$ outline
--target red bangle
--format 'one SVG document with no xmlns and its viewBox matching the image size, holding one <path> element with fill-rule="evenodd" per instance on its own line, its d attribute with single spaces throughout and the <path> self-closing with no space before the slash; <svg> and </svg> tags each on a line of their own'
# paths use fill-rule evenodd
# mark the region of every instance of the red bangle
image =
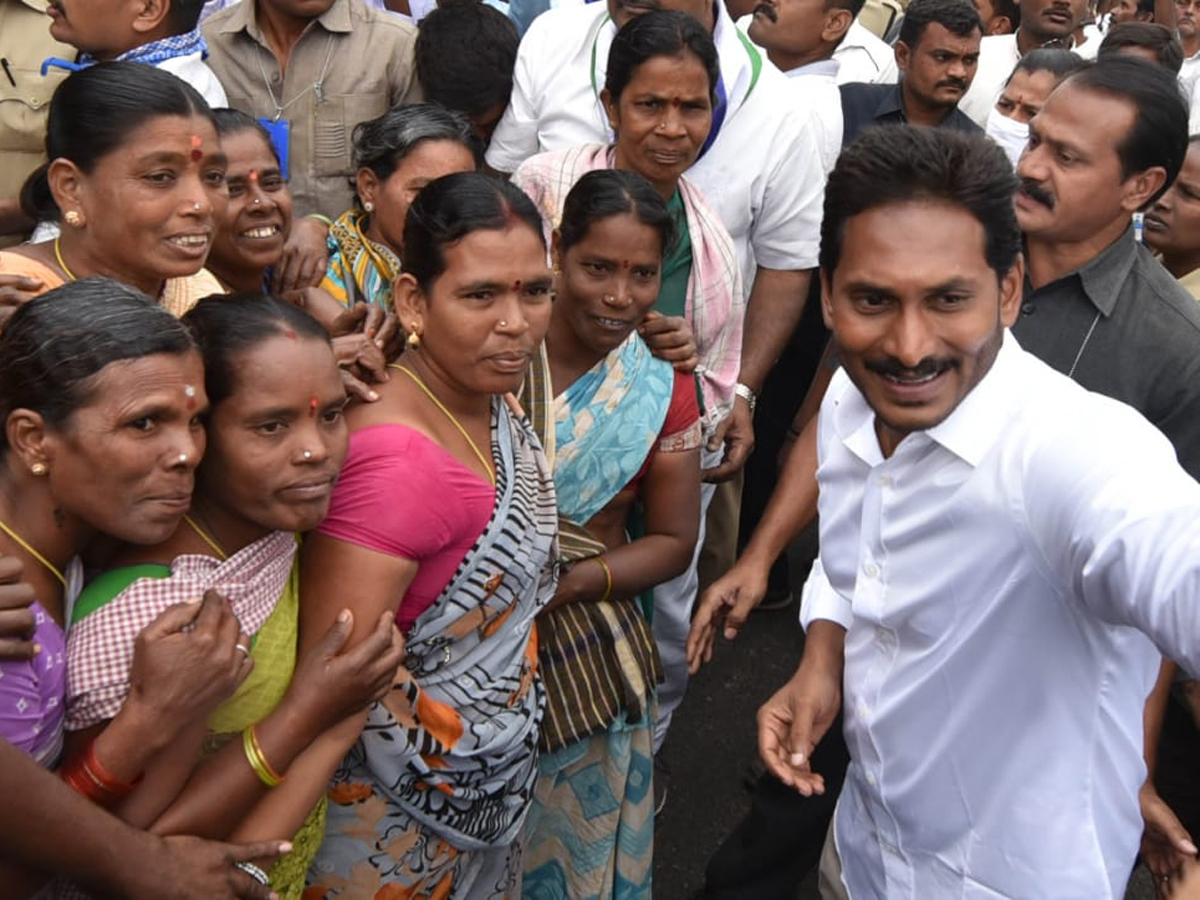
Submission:
<svg viewBox="0 0 1200 900">
<path fill-rule="evenodd" d="M 130 794 L 140 782 L 142 778 L 140 774 L 133 782 L 127 783 L 121 781 L 111 774 L 100 762 L 95 752 L 94 741 L 89 741 L 84 749 L 69 759 L 60 769 L 60 775 L 73 789 L 102 806 L 108 807 L 115 804 Z"/>
</svg>

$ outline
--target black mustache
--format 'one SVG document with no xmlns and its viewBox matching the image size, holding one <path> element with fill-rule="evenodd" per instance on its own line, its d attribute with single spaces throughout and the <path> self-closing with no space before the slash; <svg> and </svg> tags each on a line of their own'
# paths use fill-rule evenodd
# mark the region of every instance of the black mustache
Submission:
<svg viewBox="0 0 1200 900">
<path fill-rule="evenodd" d="M 778 13 L 772 5 L 765 3 L 761 3 L 754 8 L 753 13 L 754 14 L 762 13 L 773 22 L 778 22 Z"/>
<path fill-rule="evenodd" d="M 1023 178 L 1020 181 L 1020 190 L 1029 197 L 1045 205 L 1049 209 L 1054 209 L 1055 201 L 1052 195 L 1035 182 L 1029 179 Z"/>
<path fill-rule="evenodd" d="M 956 87 L 965 93 L 969 86 L 965 80 L 957 78 L 948 78 L 937 83 L 936 88 L 945 87 Z"/>
<path fill-rule="evenodd" d="M 877 374 L 898 379 L 920 379 L 936 375 L 955 367 L 957 363 L 952 359 L 928 357 L 923 359 L 915 366 L 908 366 L 893 357 L 886 357 L 881 359 L 867 360 L 863 363 L 867 369 Z"/>
</svg>

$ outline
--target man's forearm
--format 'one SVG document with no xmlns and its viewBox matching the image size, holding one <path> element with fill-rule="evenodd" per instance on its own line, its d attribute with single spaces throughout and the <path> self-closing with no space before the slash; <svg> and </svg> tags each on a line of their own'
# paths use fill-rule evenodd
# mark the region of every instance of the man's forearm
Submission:
<svg viewBox="0 0 1200 900">
<path fill-rule="evenodd" d="M 0 796 L 5 797 L 5 813 L 0 819 L 0 844 L 5 864 L 26 865 L 44 872 L 65 874 L 91 888 L 108 891 L 120 891 L 123 885 L 122 874 L 137 863 L 150 837 L 130 827 L 74 791 L 55 775 L 37 764 L 6 741 L 0 740 Z M 69 831 L 70 840 L 62 840 L 65 830 Z"/>
<path fill-rule="evenodd" d="M 817 416 L 812 416 L 788 456 L 767 506 L 742 555 L 742 559 L 752 564 L 769 567 L 796 537 L 816 517 L 818 488 L 816 478 L 817 462 Z"/>
<path fill-rule="evenodd" d="M 806 672 L 814 673 L 818 672 L 836 678 L 840 681 L 844 665 L 844 653 L 846 629 L 838 623 L 827 620 L 817 620 L 811 623 L 806 633 L 803 654 L 797 677 Z"/>
<path fill-rule="evenodd" d="M 741 366 L 738 380 L 755 391 L 760 391 L 768 374 L 790 339 L 799 321 L 808 293 L 812 270 L 777 270 L 758 267 L 746 308 L 743 335 Z"/>
</svg>

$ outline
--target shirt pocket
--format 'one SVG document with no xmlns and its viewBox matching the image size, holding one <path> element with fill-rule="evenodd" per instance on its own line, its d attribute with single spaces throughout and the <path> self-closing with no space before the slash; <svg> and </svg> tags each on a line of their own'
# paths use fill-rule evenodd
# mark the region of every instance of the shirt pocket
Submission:
<svg viewBox="0 0 1200 900">
<path fill-rule="evenodd" d="M 21 66 L 9 60 L 7 74 L 0 74 L 0 151 L 38 153 L 44 152 L 48 106 L 54 91 L 66 75 L 52 70 L 48 77 L 43 78 L 37 68 Z"/>
<path fill-rule="evenodd" d="M 345 95 L 325 95 L 324 100 L 318 105 L 313 127 L 314 164 L 317 176 L 352 175 L 351 154 L 354 128 L 362 122 L 378 117 L 389 109 L 389 99 L 386 91 L 378 90 Z"/>
</svg>

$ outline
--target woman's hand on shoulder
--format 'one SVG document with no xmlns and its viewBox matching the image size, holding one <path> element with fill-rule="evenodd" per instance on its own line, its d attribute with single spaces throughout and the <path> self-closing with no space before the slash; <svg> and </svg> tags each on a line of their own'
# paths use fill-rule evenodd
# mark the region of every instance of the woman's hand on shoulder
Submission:
<svg viewBox="0 0 1200 900">
<path fill-rule="evenodd" d="M 689 373 L 694 372 L 699 363 L 698 350 L 690 324 L 683 317 L 667 316 L 651 311 L 637 330 L 647 344 L 653 355 L 670 363 L 678 371 Z"/>
<path fill-rule="evenodd" d="M 384 696 L 393 684 L 404 657 L 404 639 L 394 623 L 391 611 L 381 614 L 373 631 L 362 641 L 348 650 L 346 646 L 354 629 L 354 615 L 346 608 L 340 613 L 321 639 L 299 661 L 284 702 L 316 736 Z"/>
<path fill-rule="evenodd" d="M 45 283 L 40 279 L 20 274 L 0 272 L 0 329 L 20 306 L 32 299 L 45 289 Z"/>
<path fill-rule="evenodd" d="M 36 629 L 36 621 L 31 605 L 35 599 L 33 587 L 23 580 L 23 564 L 17 557 L 0 556 L 0 661 L 25 661 L 34 657 L 36 649 L 33 639 Z"/>
<path fill-rule="evenodd" d="M 134 703 L 145 708 L 159 728 L 172 735 L 197 718 L 203 718 L 231 695 L 251 671 L 253 664 L 249 654 L 249 637 L 243 633 L 227 599 L 211 589 L 205 593 L 201 601 L 174 605 L 163 612 L 137 636 L 130 676 L 130 691 L 125 706 Z"/>
<path fill-rule="evenodd" d="M 327 246 L 328 226 L 319 219 L 305 217 L 294 220 L 279 263 L 274 267 L 272 290 L 281 294 L 289 291 L 302 289 L 320 284 L 325 275 L 328 263 L 328 250 Z"/>
</svg>

